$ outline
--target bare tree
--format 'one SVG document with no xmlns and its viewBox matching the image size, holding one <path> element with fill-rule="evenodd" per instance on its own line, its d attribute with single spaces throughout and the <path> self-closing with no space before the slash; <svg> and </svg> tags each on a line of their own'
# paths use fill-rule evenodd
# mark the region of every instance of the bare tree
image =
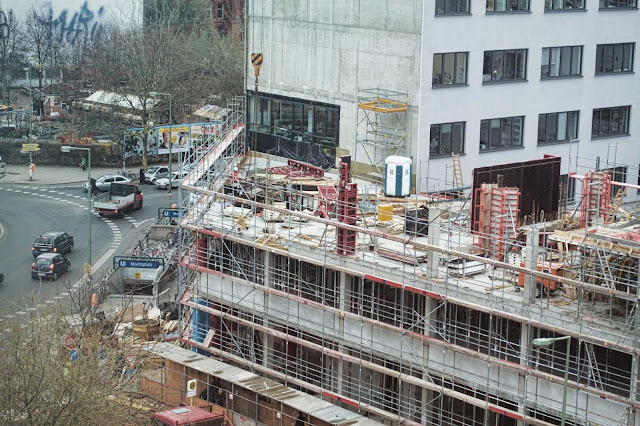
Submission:
<svg viewBox="0 0 640 426">
<path fill-rule="evenodd" d="M 28 12 L 25 24 L 25 40 L 28 52 L 36 63 L 39 81 L 38 89 L 40 93 L 42 92 L 43 82 L 42 83 L 44 69 L 53 58 L 57 48 L 56 44 L 55 27 L 52 21 L 52 17 L 44 11 L 38 12 L 34 7 Z"/>
<path fill-rule="evenodd" d="M 12 10 L 5 12 L 0 6 L 0 69 L 1 79 L 0 98 L 4 100 L 7 104 L 11 104 L 11 83 L 21 71 L 21 69 L 24 59 L 24 50 L 22 29 L 20 23 Z"/>
<path fill-rule="evenodd" d="M 0 424 L 52 425 L 99 424 L 114 425 L 143 423 L 144 416 L 117 401 L 126 394 L 132 385 L 123 372 L 124 356 L 129 350 L 124 342 L 115 340 L 104 334 L 104 322 L 96 321 L 76 325 L 57 308 L 39 308 L 33 301 L 26 314 L 3 318 L 0 349 Z"/>
</svg>

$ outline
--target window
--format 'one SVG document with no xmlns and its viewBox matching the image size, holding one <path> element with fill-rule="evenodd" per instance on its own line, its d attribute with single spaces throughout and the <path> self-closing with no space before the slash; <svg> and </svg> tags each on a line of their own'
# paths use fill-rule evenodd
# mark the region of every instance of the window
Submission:
<svg viewBox="0 0 640 426">
<path fill-rule="evenodd" d="M 432 86 L 439 86 L 459 84 L 466 84 L 467 80 L 467 72 L 468 52 L 460 52 L 454 53 L 434 54 L 433 61 L 433 65 Z"/>
<path fill-rule="evenodd" d="M 627 174 L 627 166 L 620 166 L 611 168 L 605 170 L 609 172 L 612 182 L 617 182 L 626 183 L 627 179 L 626 180 Z M 610 197 L 613 199 L 617 192 L 624 189 L 624 187 L 617 185 L 611 185 Z"/>
<path fill-rule="evenodd" d="M 566 191 L 566 196 L 567 202 L 571 202 L 575 201 L 575 192 L 576 186 L 575 188 L 576 179 L 570 178 L 568 174 L 560 175 L 560 184 L 563 185 Z M 561 193 L 562 196 L 562 190 Z"/>
<path fill-rule="evenodd" d="M 596 74 L 607 73 L 633 72 L 633 65 L 634 43 L 625 43 L 623 44 L 614 44 L 598 45 L 596 52 Z"/>
<path fill-rule="evenodd" d="M 502 81 L 517 81 L 526 79 L 526 73 L 527 49 L 515 49 L 511 50 L 484 51 L 483 78 L 483 83 Z"/>
<path fill-rule="evenodd" d="M 459 14 L 469 14 L 470 10 L 469 6 L 470 0 L 436 0 L 436 15 Z"/>
<path fill-rule="evenodd" d="M 541 78 L 548 78 L 574 76 L 580 76 L 582 73 L 581 67 L 582 63 L 582 46 L 568 46 L 564 47 L 542 48 L 541 73 Z"/>
<path fill-rule="evenodd" d="M 592 126 L 592 137 L 594 138 L 629 134 L 629 124 L 630 106 L 624 106 L 620 107 L 616 107 L 599 109 L 593 109 Z"/>
<path fill-rule="evenodd" d="M 224 3 L 222 2 L 218 2 L 217 7 L 217 18 L 220 19 L 224 19 Z"/>
<path fill-rule="evenodd" d="M 522 140 L 524 120 L 524 115 L 517 117 L 512 117 L 481 120 L 480 139 L 480 151 L 484 151 L 503 148 L 522 147 Z"/>
<path fill-rule="evenodd" d="M 464 152 L 465 122 L 457 122 L 453 123 L 448 123 L 431 125 L 430 140 L 430 156 L 446 155 L 453 153 L 459 154 Z"/>
<path fill-rule="evenodd" d="M 585 0 L 545 0 L 545 11 L 554 10 L 573 10 L 580 9 L 585 10 Z"/>
<path fill-rule="evenodd" d="M 637 8 L 637 0 L 600 0 L 600 9 L 610 9 Z"/>
<path fill-rule="evenodd" d="M 571 112 L 566 112 L 543 114 L 539 114 L 538 135 L 538 144 L 562 141 L 569 141 L 573 139 L 577 139 L 578 129 L 578 123 L 579 111 L 569 111 Z"/>
<path fill-rule="evenodd" d="M 487 12 L 510 12 L 529 11 L 529 0 L 487 0 L 486 4 L 486 8 Z"/>
</svg>

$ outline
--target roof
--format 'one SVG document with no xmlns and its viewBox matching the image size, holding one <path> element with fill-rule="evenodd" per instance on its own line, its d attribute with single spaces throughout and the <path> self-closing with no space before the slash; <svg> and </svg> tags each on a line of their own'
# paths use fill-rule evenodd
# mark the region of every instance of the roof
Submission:
<svg viewBox="0 0 640 426">
<path fill-rule="evenodd" d="M 223 413 L 219 412 L 210 412 L 207 410 L 194 406 L 184 406 L 157 413 L 152 416 L 153 418 L 161 421 L 167 425 L 185 425 L 192 424 L 196 422 L 221 418 L 223 417 Z"/>
<path fill-rule="evenodd" d="M 55 252 L 47 252 L 45 253 L 41 254 L 35 259 L 51 259 L 62 254 Z"/>
<path fill-rule="evenodd" d="M 139 97 L 132 95 L 123 95 L 112 92 L 96 91 L 84 100 L 86 101 L 94 103 L 120 107 L 138 110 L 142 109 L 142 102 Z M 147 99 L 146 103 L 148 109 L 157 103 L 157 101 L 153 99 Z"/>
<path fill-rule="evenodd" d="M 219 120 L 228 115 L 229 111 L 227 108 L 219 107 L 221 106 L 207 104 L 202 107 L 193 113 L 195 115 L 208 118 L 214 120 Z"/>
<path fill-rule="evenodd" d="M 41 234 L 40 237 L 54 237 L 58 235 L 65 233 L 61 231 L 48 231 Z"/>
</svg>

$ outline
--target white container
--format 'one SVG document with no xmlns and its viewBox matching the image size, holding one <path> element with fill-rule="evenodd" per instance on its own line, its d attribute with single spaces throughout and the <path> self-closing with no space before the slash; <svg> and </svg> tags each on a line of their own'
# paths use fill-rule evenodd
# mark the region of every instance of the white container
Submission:
<svg viewBox="0 0 640 426">
<path fill-rule="evenodd" d="M 410 158 L 398 156 L 390 156 L 385 159 L 385 179 L 384 181 L 385 195 L 395 197 L 402 197 L 410 195 L 411 191 L 412 162 Z"/>
</svg>

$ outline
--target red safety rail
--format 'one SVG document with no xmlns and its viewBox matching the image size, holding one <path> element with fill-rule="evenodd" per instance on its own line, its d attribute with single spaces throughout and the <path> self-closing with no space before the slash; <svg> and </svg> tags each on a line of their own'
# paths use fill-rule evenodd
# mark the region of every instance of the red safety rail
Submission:
<svg viewBox="0 0 640 426">
<path fill-rule="evenodd" d="M 290 159 L 289 159 L 286 166 L 273 167 L 268 170 L 272 174 L 278 174 L 287 176 L 292 177 L 316 177 L 320 178 L 324 177 L 324 170 L 318 167 L 305 163 Z"/>
<path fill-rule="evenodd" d="M 518 188 L 500 188 L 489 185 L 484 185 L 476 189 L 474 219 L 473 229 L 475 233 L 474 244 L 476 251 L 489 257 L 498 260 L 503 259 L 506 253 L 506 243 L 514 240 L 516 236 L 520 192 Z"/>
<path fill-rule="evenodd" d="M 340 178 L 338 196 L 338 221 L 344 223 L 351 225 L 356 225 L 357 219 L 357 183 L 349 183 L 349 162 L 341 162 L 339 168 L 339 174 Z M 357 233 L 353 230 L 338 228 L 337 237 L 337 253 L 340 255 L 351 255 L 355 254 Z"/>
<path fill-rule="evenodd" d="M 591 226 L 598 217 L 607 218 L 610 205 L 611 177 L 608 171 L 590 171 L 585 174 L 582 183 L 582 192 L 581 209 L 580 228 Z"/>
</svg>

